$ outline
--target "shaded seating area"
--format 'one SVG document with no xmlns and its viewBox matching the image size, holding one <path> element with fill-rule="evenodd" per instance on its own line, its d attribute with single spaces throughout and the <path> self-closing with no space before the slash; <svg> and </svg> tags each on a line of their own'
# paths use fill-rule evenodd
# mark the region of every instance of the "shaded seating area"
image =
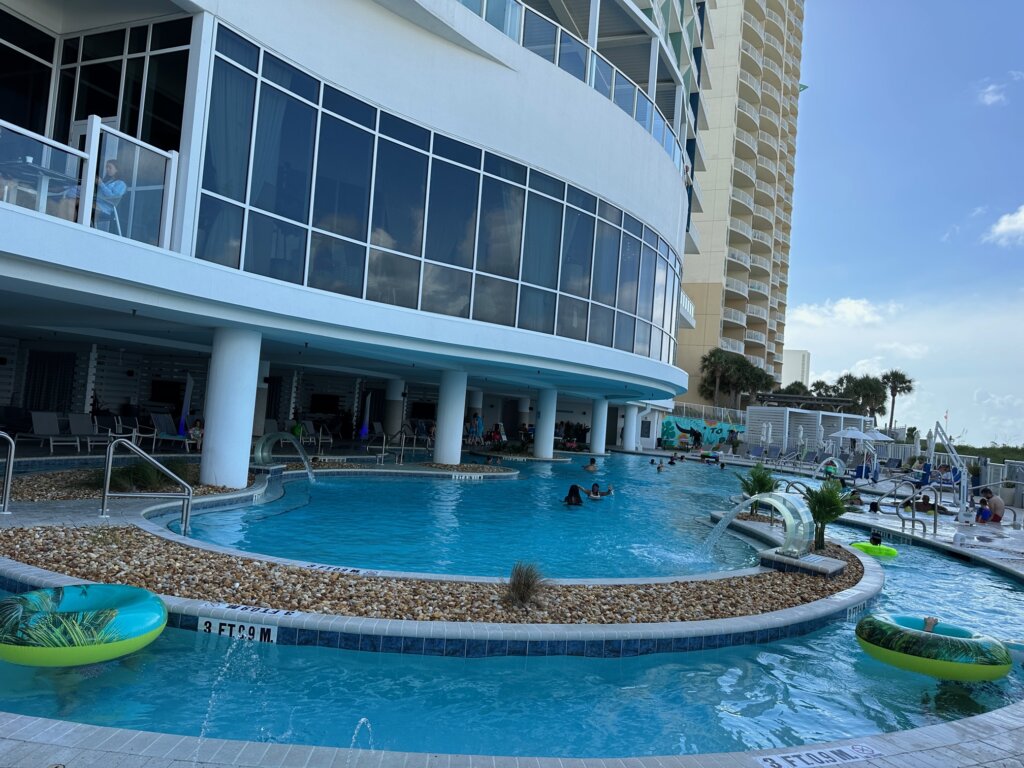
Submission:
<svg viewBox="0 0 1024 768">
<path fill-rule="evenodd" d="M 197 445 L 197 441 L 186 435 L 180 435 L 170 414 L 162 413 L 152 413 L 151 417 L 153 429 L 139 432 L 140 438 L 152 440 L 151 451 L 155 452 L 159 443 L 167 443 L 184 447 L 186 452 Z M 139 428 L 145 430 L 144 426 Z"/>
<path fill-rule="evenodd" d="M 80 452 L 80 441 L 78 437 L 61 431 L 59 424 L 59 418 L 57 412 L 31 411 L 32 433 L 19 433 L 15 435 L 15 442 L 26 440 L 36 441 L 41 445 L 49 444 L 49 451 L 52 456 L 55 446 L 75 446 L 76 452 Z"/>
<path fill-rule="evenodd" d="M 104 448 L 115 438 L 109 433 L 100 432 L 97 424 L 89 414 L 69 414 L 68 418 L 70 435 L 79 439 L 80 443 L 84 442 L 87 448 L 87 452 L 91 452 L 93 446 L 100 446 Z"/>
</svg>

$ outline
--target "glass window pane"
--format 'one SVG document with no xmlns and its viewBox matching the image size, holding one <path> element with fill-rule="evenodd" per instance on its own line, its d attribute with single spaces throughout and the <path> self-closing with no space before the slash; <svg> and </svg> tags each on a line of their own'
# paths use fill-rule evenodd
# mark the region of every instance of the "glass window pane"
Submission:
<svg viewBox="0 0 1024 768">
<path fill-rule="evenodd" d="M 307 281 L 307 286 L 350 296 L 362 297 L 366 249 L 364 245 L 349 242 L 314 232 L 312 236 L 310 266 Z"/>
<path fill-rule="evenodd" d="M 666 261 L 659 258 L 656 270 L 654 288 L 653 312 L 652 321 L 656 328 L 664 327 L 665 305 L 668 268 Z"/>
<path fill-rule="evenodd" d="M 147 50 L 149 29 L 149 26 L 139 26 L 130 29 L 129 33 L 128 54 L 143 53 Z"/>
<path fill-rule="evenodd" d="M 152 34 L 151 50 L 157 50 L 188 45 L 190 41 L 192 18 L 188 17 L 166 22 L 158 23 L 153 25 Z"/>
<path fill-rule="evenodd" d="M 641 321 L 637 321 L 636 325 L 635 338 L 634 353 L 639 355 L 648 356 L 650 351 L 651 331 L 651 327 L 648 323 Z"/>
<path fill-rule="evenodd" d="M 617 298 L 617 307 L 622 310 L 635 313 L 637 301 L 637 282 L 638 278 L 641 246 L 640 241 L 628 236 L 624 236 L 621 243 L 619 280 Z"/>
<path fill-rule="evenodd" d="M 517 303 L 517 283 L 492 278 L 482 275 L 476 275 L 473 302 L 473 319 L 480 321 L 509 326 L 514 326 Z"/>
<path fill-rule="evenodd" d="M 139 57 L 126 60 L 121 106 L 120 130 L 132 136 L 138 136 L 139 122 L 139 117 L 142 101 L 142 93 L 145 57 Z M 2 58 L 2 50 L 0 50 L 0 58 Z"/>
<path fill-rule="evenodd" d="M 21 49 L 51 63 L 53 62 L 56 41 L 54 37 L 24 21 L 0 9 L 0 37 Z"/>
<path fill-rule="evenodd" d="M 475 147 L 439 134 L 435 133 L 433 140 L 433 150 L 434 154 L 474 168 L 479 168 L 481 163 L 482 151 Z"/>
<path fill-rule="evenodd" d="M 597 199 L 596 197 L 576 187 L 569 185 L 566 198 L 568 202 L 591 213 L 596 212 Z"/>
<path fill-rule="evenodd" d="M 120 29 L 85 36 L 82 55 L 82 62 L 86 61 L 123 56 L 125 49 L 126 29 Z"/>
<path fill-rule="evenodd" d="M 599 344 L 608 347 L 612 347 L 614 320 L 615 311 L 596 305 L 591 305 L 590 314 L 589 332 L 588 338 L 591 343 Z"/>
<path fill-rule="evenodd" d="M 563 70 L 582 81 L 586 81 L 587 61 L 588 48 L 584 44 L 563 30 L 560 34 L 559 59 L 558 66 Z"/>
<path fill-rule="evenodd" d="M 653 137 L 659 144 L 663 142 L 663 138 L 665 129 L 666 128 L 665 121 L 660 112 L 660 111 L 655 108 L 652 112 L 653 118 L 653 123 L 651 131 Z"/>
<path fill-rule="evenodd" d="M 649 98 L 645 94 L 638 92 L 637 97 L 636 112 L 635 117 L 636 121 L 648 131 L 651 131 L 651 126 L 652 104 Z"/>
<path fill-rule="evenodd" d="M 617 312 L 615 318 L 615 348 L 621 350 L 628 352 L 633 352 L 635 344 L 635 318 L 621 312 Z"/>
<path fill-rule="evenodd" d="M 397 140 L 426 151 L 430 149 L 430 131 L 384 111 L 380 112 L 379 128 L 380 132 Z"/>
<path fill-rule="evenodd" d="M 231 267 L 237 268 L 240 262 L 243 208 L 207 195 L 202 195 L 198 221 L 198 230 L 196 244 L 196 258 Z"/>
<path fill-rule="evenodd" d="M 51 68 L 26 55 L 0 44 L 0 118 L 39 134 L 43 134 L 45 130 L 50 88 Z M 71 77 L 75 76 L 71 70 Z"/>
<path fill-rule="evenodd" d="M 657 260 L 657 253 L 651 248 L 645 245 L 642 250 L 638 288 L 637 307 L 637 314 L 644 319 L 651 320 L 653 307 L 655 271 Z"/>
<path fill-rule="evenodd" d="M 371 129 L 376 128 L 376 109 L 370 105 L 343 92 L 325 85 L 323 101 L 323 107 Z"/>
<path fill-rule="evenodd" d="M 520 293 L 518 328 L 550 334 L 554 333 L 555 293 L 526 286 L 522 286 Z"/>
<path fill-rule="evenodd" d="M 617 225 L 621 225 L 622 221 L 622 211 L 618 208 L 602 200 L 600 200 L 598 208 L 598 213 L 601 217 L 610 221 Z"/>
<path fill-rule="evenodd" d="M 433 264 L 425 263 L 424 268 L 423 285 L 420 310 L 465 318 L 469 317 L 472 276 L 471 272 L 452 269 Z"/>
<path fill-rule="evenodd" d="M 435 159 L 432 166 L 425 254 L 428 259 L 463 267 L 472 267 L 475 238 L 480 177 L 479 173 Z"/>
<path fill-rule="evenodd" d="M 663 339 L 663 335 L 662 331 L 656 328 L 652 328 L 651 333 L 650 348 L 649 357 L 656 359 L 661 359 Z"/>
<path fill-rule="evenodd" d="M 368 132 L 325 114 L 321 117 L 319 148 L 313 214 L 314 226 L 356 239 L 365 241 L 367 234 L 374 137 Z"/>
<path fill-rule="evenodd" d="M 547 194 L 560 200 L 565 198 L 565 183 L 548 175 L 533 169 L 530 170 L 529 184 L 530 188 Z"/>
<path fill-rule="evenodd" d="M 371 238 L 372 244 L 421 256 L 428 156 L 386 140 L 380 140 L 378 144 Z"/>
<path fill-rule="evenodd" d="M 315 103 L 319 101 L 319 81 L 269 53 L 265 53 L 262 72 L 263 76 L 299 96 Z"/>
<path fill-rule="evenodd" d="M 224 26 L 218 26 L 216 47 L 217 51 L 254 72 L 258 71 L 259 53 L 258 47 Z"/>
<path fill-rule="evenodd" d="M 53 138 L 63 143 L 68 143 L 72 118 L 72 103 L 75 93 L 76 68 L 69 68 L 61 71 L 55 113 Z M 41 134 L 44 130 L 43 126 L 37 129 L 24 126 Z M 41 119 L 45 125 L 45 109 Z M 5 99 L 0 98 L 0 105 L 4 104 Z M 0 116 L 4 116 L 2 110 L 0 110 Z"/>
<path fill-rule="evenodd" d="M 668 258 L 670 250 L 667 242 L 663 239 L 659 238 L 658 246 L 658 250 L 659 254 L 666 258 Z"/>
<path fill-rule="evenodd" d="M 629 115 L 633 116 L 635 107 L 636 89 L 634 85 L 620 73 L 616 72 L 614 88 L 614 102 Z"/>
<path fill-rule="evenodd" d="M 522 281 L 554 289 L 557 281 L 563 207 L 561 203 L 531 192 L 528 201 L 524 242 Z"/>
<path fill-rule="evenodd" d="M 419 291 L 420 260 L 371 249 L 368 269 L 366 299 L 388 304 L 412 308 L 416 308 Z"/>
<path fill-rule="evenodd" d="M 78 95 L 75 111 L 75 120 L 83 120 L 93 113 L 104 119 L 118 114 L 118 106 L 121 83 L 122 60 L 82 66 L 79 72 Z"/>
<path fill-rule="evenodd" d="M 587 317 L 588 303 L 577 299 L 561 296 L 558 303 L 557 335 L 582 341 L 586 341 L 587 331 Z"/>
<path fill-rule="evenodd" d="M 486 21 L 509 37 L 518 40 L 519 24 L 519 5 L 511 0 L 488 0 L 486 8 Z"/>
<path fill-rule="evenodd" d="M 606 97 L 611 98 L 612 94 L 613 70 L 612 65 L 606 60 L 600 56 L 592 52 L 591 57 L 591 68 L 592 74 L 591 78 L 592 86 L 598 92 Z"/>
<path fill-rule="evenodd" d="M 203 174 L 203 188 L 240 201 L 244 200 L 249 158 L 251 129 L 255 97 L 255 79 L 237 68 L 219 59 L 214 65 Z"/>
<path fill-rule="evenodd" d="M 477 270 L 518 279 L 522 232 L 525 191 L 520 188 L 485 176 L 483 183 L 477 254 Z"/>
<path fill-rule="evenodd" d="M 643 224 L 636 218 L 628 214 L 624 214 L 623 222 L 623 226 L 626 231 L 638 237 L 642 237 L 643 228 Z"/>
<path fill-rule="evenodd" d="M 482 11 L 482 0 L 460 0 L 461 4 L 463 5 L 477 15 L 481 15 Z"/>
<path fill-rule="evenodd" d="M 615 305 L 619 258 L 621 230 L 602 222 L 598 222 L 594 262 L 592 299 L 611 306 Z"/>
<path fill-rule="evenodd" d="M 305 270 L 306 229 L 264 215 L 250 210 L 247 226 L 244 271 L 294 283 L 302 284 Z"/>
<path fill-rule="evenodd" d="M 61 64 L 66 65 L 77 63 L 80 44 L 80 37 L 73 37 L 64 40 L 62 47 Z"/>
<path fill-rule="evenodd" d="M 485 157 L 484 170 L 489 173 L 503 178 L 521 185 L 525 185 L 527 177 L 527 169 L 524 165 L 491 153 L 487 153 Z"/>
<path fill-rule="evenodd" d="M 571 208 L 566 208 L 562 250 L 561 267 L 560 290 L 585 298 L 589 298 L 592 254 L 594 242 L 594 218 Z"/>
<path fill-rule="evenodd" d="M 643 242 L 653 248 L 657 248 L 658 238 L 657 233 L 646 225 L 643 230 Z"/>
<path fill-rule="evenodd" d="M 550 62 L 554 63 L 555 59 L 557 27 L 551 22 L 531 10 L 527 9 L 525 13 L 522 45 L 526 48 Z"/>
<path fill-rule="evenodd" d="M 250 198 L 250 204 L 299 222 L 307 222 L 309 209 L 316 114 L 313 108 L 272 87 L 263 85 L 260 91 L 259 115 L 256 130 Z"/>
<path fill-rule="evenodd" d="M 178 150 L 180 145 L 189 51 L 178 51 L 159 55 L 150 56 L 146 81 L 146 89 L 141 130 L 139 136 L 143 141 L 165 150 Z"/>
</svg>

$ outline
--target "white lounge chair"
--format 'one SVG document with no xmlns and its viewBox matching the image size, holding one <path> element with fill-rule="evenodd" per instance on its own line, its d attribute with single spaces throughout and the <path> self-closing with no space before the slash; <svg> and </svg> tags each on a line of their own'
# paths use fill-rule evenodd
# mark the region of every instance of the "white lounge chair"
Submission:
<svg viewBox="0 0 1024 768">
<path fill-rule="evenodd" d="M 55 445 L 73 445 L 80 453 L 80 442 L 78 437 L 61 433 L 59 426 L 58 416 L 57 412 L 49 412 L 31 411 L 32 433 L 19 433 L 15 435 L 15 441 L 24 439 L 38 441 L 40 445 L 49 443 L 50 452 L 51 456 Z"/>
</svg>

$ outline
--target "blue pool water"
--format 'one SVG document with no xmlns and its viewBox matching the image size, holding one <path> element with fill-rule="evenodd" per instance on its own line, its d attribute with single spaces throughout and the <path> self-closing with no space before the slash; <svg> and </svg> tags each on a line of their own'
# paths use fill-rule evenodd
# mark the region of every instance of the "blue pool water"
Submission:
<svg viewBox="0 0 1024 768">
<path fill-rule="evenodd" d="M 728 751 L 783 746 L 911 728 L 981 713 L 1024 697 L 1024 677 L 1019 663 L 1008 678 L 984 685 L 940 682 L 881 664 L 859 651 L 850 623 L 837 623 L 808 636 L 760 645 L 619 659 L 517 657 L 454 659 L 252 644 L 172 629 L 145 650 L 117 661 L 80 669 L 30 669 L 0 663 L 0 710 L 180 734 L 264 741 L 429 752 L 600 757 Z M 1024 637 L 1024 590 L 1005 578 L 920 548 L 902 547 L 899 558 L 885 564 L 887 583 L 879 609 L 929 615 L 1005 637 Z M 833 526 L 836 539 L 861 540 L 865 534 Z"/>
<path fill-rule="evenodd" d="M 265 505 L 193 515 L 191 536 L 200 540 L 269 555 L 361 568 L 481 576 L 506 576 L 516 560 L 536 563 L 546 576 L 557 578 L 658 577 L 746 567 L 757 564 L 756 550 L 731 536 L 720 542 L 710 555 L 700 548 L 708 532 L 709 511 L 727 509 L 726 498 L 739 490 L 735 472 L 693 462 L 677 464 L 660 473 L 642 457 L 618 455 L 602 461 L 599 473 L 585 473 L 579 460 L 572 465 L 522 463 L 510 464 L 522 472 L 517 479 L 458 482 L 427 478 L 376 478 L 361 476 L 322 478 L 313 486 L 302 480 L 287 484 L 284 498 Z M 599 501 L 584 500 L 582 508 L 562 504 L 571 483 L 613 485 L 616 493 Z M 175 516 L 166 521 L 176 527 Z"/>
</svg>

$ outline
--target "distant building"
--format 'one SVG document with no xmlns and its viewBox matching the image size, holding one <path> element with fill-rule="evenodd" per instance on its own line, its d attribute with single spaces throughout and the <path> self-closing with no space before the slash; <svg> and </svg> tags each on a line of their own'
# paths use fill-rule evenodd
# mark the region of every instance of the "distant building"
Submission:
<svg viewBox="0 0 1024 768">
<path fill-rule="evenodd" d="M 783 362 L 781 379 L 783 387 L 797 380 L 809 388 L 810 382 L 810 352 L 805 350 L 788 350 L 783 351 Z"/>
</svg>

